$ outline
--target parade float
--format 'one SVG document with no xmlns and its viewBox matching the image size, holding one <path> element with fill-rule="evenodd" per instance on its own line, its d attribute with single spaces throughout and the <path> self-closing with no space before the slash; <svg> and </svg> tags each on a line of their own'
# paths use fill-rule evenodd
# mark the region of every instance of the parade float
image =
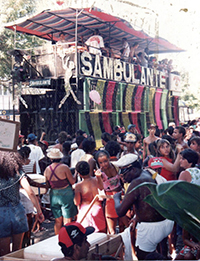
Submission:
<svg viewBox="0 0 200 261">
<path fill-rule="evenodd" d="M 138 132 L 146 136 L 148 125 L 155 124 L 160 129 L 166 129 L 171 121 L 179 124 L 178 102 L 180 93 L 180 76 L 175 72 L 165 72 L 156 68 L 144 67 L 120 59 L 120 51 L 122 47 L 122 38 L 126 38 L 130 46 L 135 42 L 139 43 L 138 52 L 148 48 L 150 56 L 165 52 L 167 57 L 169 53 L 184 51 L 162 38 L 158 37 L 152 38 L 144 32 L 135 30 L 127 21 L 103 12 L 95 8 L 76 9 L 70 8 L 55 11 L 47 10 L 32 17 L 6 25 L 6 28 L 13 30 L 15 33 L 19 32 L 39 37 L 50 42 L 31 51 L 13 50 L 12 55 L 21 62 L 15 65 L 13 76 L 19 77 L 18 81 L 23 82 L 19 95 L 20 105 L 20 117 L 22 134 L 33 132 L 40 136 L 43 130 L 46 134 L 46 140 L 55 141 L 60 131 L 64 130 L 73 135 L 78 128 L 95 137 L 98 144 L 102 132 L 113 133 L 113 126 L 122 125 L 126 127 L 131 123 L 136 125 Z M 95 29 L 99 29 L 101 35 L 113 53 L 114 57 L 94 55 L 88 52 L 84 45 L 85 41 L 92 35 Z M 65 35 L 66 44 L 60 46 L 56 44 L 62 31 Z"/>
</svg>

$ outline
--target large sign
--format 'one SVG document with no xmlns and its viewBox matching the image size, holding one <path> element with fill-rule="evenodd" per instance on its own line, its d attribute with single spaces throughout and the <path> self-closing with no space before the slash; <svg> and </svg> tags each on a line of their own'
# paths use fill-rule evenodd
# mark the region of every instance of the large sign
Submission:
<svg viewBox="0 0 200 261">
<path fill-rule="evenodd" d="M 116 59 L 108 57 L 96 55 L 93 55 L 87 52 L 81 52 L 80 55 L 80 65 L 79 72 L 81 75 L 104 79 L 107 80 L 111 80 L 119 82 L 124 82 L 138 84 L 163 88 L 166 88 L 166 80 L 167 78 L 164 72 L 149 68 L 142 67 L 135 64 L 128 63 L 119 59 Z"/>
</svg>

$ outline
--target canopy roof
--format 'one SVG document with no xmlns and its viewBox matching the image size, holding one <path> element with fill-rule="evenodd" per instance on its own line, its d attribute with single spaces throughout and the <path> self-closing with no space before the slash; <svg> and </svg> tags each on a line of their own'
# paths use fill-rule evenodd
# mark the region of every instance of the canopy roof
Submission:
<svg viewBox="0 0 200 261">
<path fill-rule="evenodd" d="M 102 12 L 95 8 L 92 9 L 88 8 L 79 9 L 71 8 L 66 9 L 51 11 L 53 10 L 46 10 L 25 20 L 19 20 L 14 23 L 7 24 L 5 27 L 6 28 L 31 35 L 35 35 L 41 38 L 53 41 L 58 41 L 60 32 L 64 32 L 66 35 L 66 40 L 69 42 L 75 42 L 76 15 L 77 17 L 77 29 L 78 41 L 82 36 L 85 42 L 93 33 L 95 29 L 99 29 L 100 33 L 104 39 L 104 43 L 110 43 L 110 47 L 118 51 L 122 48 L 121 43 L 122 38 L 125 37 L 131 46 L 135 42 L 139 43 L 138 51 L 143 50 L 148 46 L 150 53 L 177 52 L 184 51 L 166 40 L 159 37 L 155 38 L 152 38 L 142 31 L 135 30 L 128 22 L 124 20 L 106 13 Z"/>
</svg>

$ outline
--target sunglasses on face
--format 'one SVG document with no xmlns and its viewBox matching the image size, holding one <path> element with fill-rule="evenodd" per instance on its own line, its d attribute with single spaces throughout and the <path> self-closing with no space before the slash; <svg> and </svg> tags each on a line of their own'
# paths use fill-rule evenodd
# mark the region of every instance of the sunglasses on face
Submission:
<svg viewBox="0 0 200 261">
<path fill-rule="evenodd" d="M 120 170 L 120 174 L 123 175 L 124 175 L 129 171 L 132 169 L 133 165 L 132 164 L 130 165 L 125 167 Z"/>
</svg>

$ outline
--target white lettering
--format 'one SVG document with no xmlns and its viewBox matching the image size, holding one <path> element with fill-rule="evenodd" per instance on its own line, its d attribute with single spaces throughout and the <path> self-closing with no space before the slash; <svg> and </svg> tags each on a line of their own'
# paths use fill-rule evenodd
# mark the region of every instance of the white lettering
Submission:
<svg viewBox="0 0 200 261">
<path fill-rule="evenodd" d="M 122 72 L 123 70 L 122 65 L 119 59 L 115 59 L 114 62 L 114 80 L 117 81 L 121 81 L 122 79 Z"/>
<path fill-rule="evenodd" d="M 114 60 L 113 58 L 103 57 L 103 76 L 104 78 L 113 80 L 113 66 Z"/>
<path fill-rule="evenodd" d="M 132 76 L 131 70 L 131 66 L 130 62 L 129 64 L 125 62 L 123 62 L 123 68 L 124 76 L 124 80 L 127 82 L 131 82 L 131 74 Z M 127 72 L 128 74 L 130 76 L 127 76 Z M 128 66 L 128 71 L 127 69 Z"/>
<path fill-rule="evenodd" d="M 102 78 L 102 72 L 100 60 L 100 56 L 98 55 L 96 55 L 95 63 L 94 67 L 94 71 L 93 75 L 94 77 L 98 77 Z"/>
<path fill-rule="evenodd" d="M 141 84 L 146 85 L 146 81 L 145 72 L 145 68 L 143 67 L 141 67 Z"/>
<path fill-rule="evenodd" d="M 147 85 L 153 86 L 153 69 L 150 68 L 146 68 L 147 76 Z"/>
<path fill-rule="evenodd" d="M 92 65 L 90 61 L 92 61 L 92 55 L 91 57 L 90 53 L 86 52 L 83 52 L 81 56 L 81 62 L 83 63 L 84 67 L 81 67 L 82 71 L 83 74 L 86 75 L 91 75 L 92 73 Z M 88 60 L 88 61 L 86 60 L 87 58 Z"/>
<path fill-rule="evenodd" d="M 92 55 L 88 52 L 84 52 L 79 56 L 81 56 L 80 60 L 81 64 L 80 70 L 80 74 L 85 74 L 83 75 L 89 76 L 121 82 L 133 83 L 162 88 L 166 88 L 166 77 L 164 72 L 158 71 L 156 69 L 141 67 L 141 75 L 140 79 L 135 79 L 135 69 L 137 69 L 136 65 L 124 62 L 119 59 L 115 59 L 108 57 L 96 55 Z"/>
</svg>

